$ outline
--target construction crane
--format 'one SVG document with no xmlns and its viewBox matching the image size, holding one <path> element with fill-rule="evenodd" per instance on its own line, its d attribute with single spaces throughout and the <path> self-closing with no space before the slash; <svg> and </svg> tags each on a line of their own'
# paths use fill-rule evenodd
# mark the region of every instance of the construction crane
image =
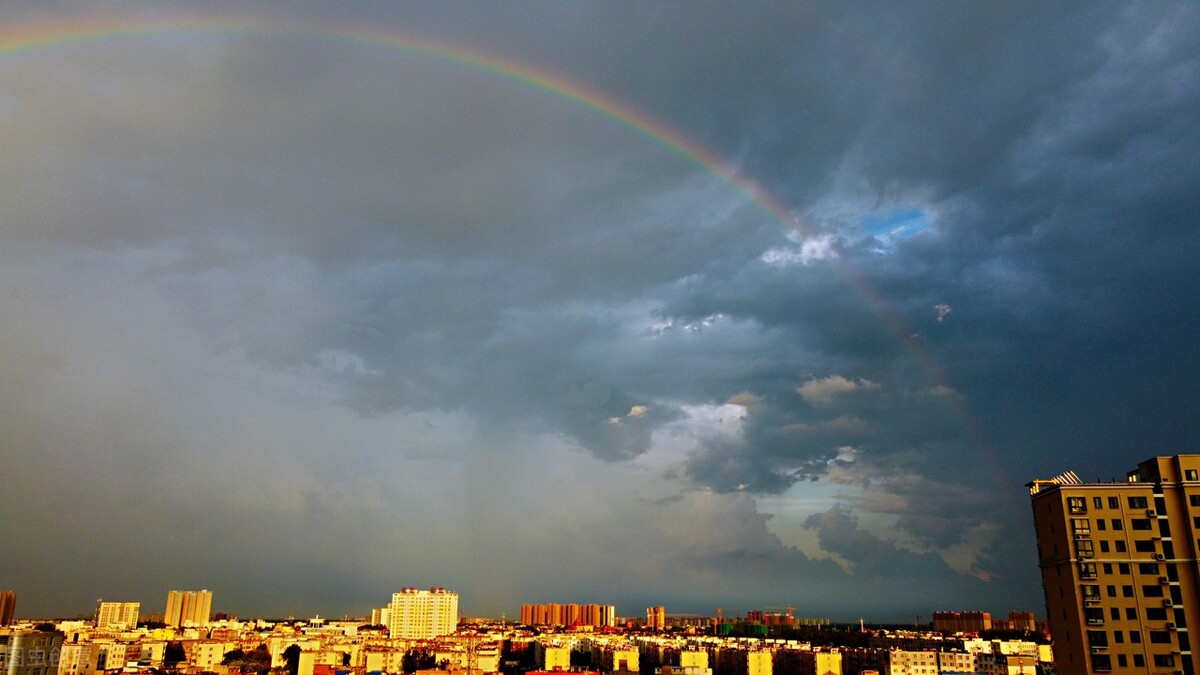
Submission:
<svg viewBox="0 0 1200 675">
<path fill-rule="evenodd" d="M 786 606 L 771 606 L 763 608 L 769 610 L 786 610 L 786 614 L 789 619 L 795 618 L 793 616 L 794 607 L 790 604 Z"/>
</svg>

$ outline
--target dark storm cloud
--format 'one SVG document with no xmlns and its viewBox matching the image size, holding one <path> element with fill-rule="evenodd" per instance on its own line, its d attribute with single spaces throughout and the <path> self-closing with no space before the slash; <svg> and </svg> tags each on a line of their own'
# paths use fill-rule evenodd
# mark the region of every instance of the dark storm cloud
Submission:
<svg viewBox="0 0 1200 675">
<path fill-rule="evenodd" d="M 537 65 L 603 91 L 701 142 L 780 198 L 804 225 L 805 239 L 708 169 L 595 111 L 460 64 L 313 35 L 160 34 L 31 51 L 0 63 L 1 220 L 0 429 L 6 460 L 2 558 L 32 612 L 83 612 L 98 593 L 155 601 L 172 585 L 214 586 L 236 612 L 363 612 L 402 584 L 456 587 L 473 613 L 512 612 L 521 601 L 572 599 L 584 578 L 613 602 L 725 607 L 784 604 L 781 588 L 804 588 L 815 613 L 911 615 L 937 605 L 1041 609 L 1022 482 L 1069 468 L 1117 475 L 1148 452 L 1185 450 L 1195 434 L 1195 280 L 1200 84 L 1196 10 L 1188 5 L 910 5 L 755 3 L 733 12 L 720 4 L 435 4 L 353 10 L 316 4 L 289 17 L 400 29 Z M 170 17 L 193 6 L 96 9 Z M 323 595 L 305 594 L 313 577 L 328 579 Z M 74 580 L 49 587 L 39 571 Z"/>
</svg>

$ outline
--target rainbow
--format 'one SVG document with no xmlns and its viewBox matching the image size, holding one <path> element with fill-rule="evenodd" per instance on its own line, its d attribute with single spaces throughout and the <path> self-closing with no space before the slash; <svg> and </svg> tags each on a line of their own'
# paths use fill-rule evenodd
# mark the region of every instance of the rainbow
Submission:
<svg viewBox="0 0 1200 675">
<path fill-rule="evenodd" d="M 272 17 L 269 21 L 241 15 L 172 15 L 168 16 L 105 18 L 87 17 L 38 22 L 16 23 L 0 28 L 0 58 L 66 46 L 149 35 L 170 34 L 277 36 L 337 41 L 418 55 L 489 74 L 574 104 L 633 131 L 712 174 L 748 198 L 762 212 L 789 232 L 808 238 L 816 234 L 781 201 L 748 176 L 699 143 L 631 105 L 563 75 L 524 62 L 395 29 L 308 18 L 300 20 Z M 939 365 L 925 352 L 916 336 L 871 286 L 834 259 L 834 270 L 866 301 L 901 345 L 912 354 L 934 385 L 951 389 Z M 976 447 L 986 448 L 981 431 L 959 402 L 947 395 L 946 403 Z"/>
</svg>

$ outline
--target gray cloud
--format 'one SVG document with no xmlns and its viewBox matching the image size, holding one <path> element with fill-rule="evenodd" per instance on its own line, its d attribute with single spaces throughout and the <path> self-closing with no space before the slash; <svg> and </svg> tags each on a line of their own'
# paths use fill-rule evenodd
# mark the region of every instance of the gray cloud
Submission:
<svg viewBox="0 0 1200 675">
<path fill-rule="evenodd" d="M 157 602 L 169 586 L 208 585 L 237 613 L 361 613 L 401 585 L 441 584 L 464 593 L 464 611 L 511 614 L 522 601 L 570 599 L 588 591 L 636 609 L 653 600 L 683 609 L 786 604 L 779 588 L 804 588 L 812 614 L 909 616 L 938 606 L 1041 609 L 1022 482 L 1068 468 L 1117 476 L 1147 452 L 1185 450 L 1195 431 L 1197 202 L 1198 13 L 1188 5 L 832 6 L 756 3 L 749 7 L 575 4 L 508 7 L 445 3 L 354 10 L 316 6 L 254 16 L 401 30 L 527 63 L 598 89 L 703 144 L 783 202 L 814 238 L 802 238 L 715 172 L 622 121 L 480 68 L 316 34 L 160 31 L 30 49 L 0 59 L 0 223 L 0 440 L 3 567 L 29 613 L 84 613 L 97 595 Z M 4 9 L 10 24 L 92 11 L 114 20 L 176 16 L 191 6 L 95 7 L 67 4 Z"/>
</svg>

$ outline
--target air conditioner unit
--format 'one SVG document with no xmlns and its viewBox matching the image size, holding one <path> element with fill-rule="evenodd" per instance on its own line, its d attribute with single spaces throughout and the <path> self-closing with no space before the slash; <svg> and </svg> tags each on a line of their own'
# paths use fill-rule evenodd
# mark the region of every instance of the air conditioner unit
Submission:
<svg viewBox="0 0 1200 675">
<path fill-rule="evenodd" d="M 1157 515 L 1155 510 L 1151 509 L 1146 510 L 1146 515 L 1150 517 L 1154 517 Z"/>
<path fill-rule="evenodd" d="M 1164 576 L 1160 576 L 1159 579 L 1160 584 L 1165 584 L 1169 583 L 1169 581 L 1168 577 Z"/>
<path fill-rule="evenodd" d="M 1171 599 L 1167 599 L 1165 600 L 1164 601 L 1163 606 L 1168 608 L 1173 607 L 1173 603 Z"/>
<path fill-rule="evenodd" d="M 1166 629 L 1169 630 L 1176 630 L 1176 624 L 1174 623 L 1167 623 L 1166 625 Z"/>
<path fill-rule="evenodd" d="M 1075 540 L 1084 539 L 1087 535 L 1083 533 L 1076 533 L 1075 532 L 1074 536 Z"/>
<path fill-rule="evenodd" d="M 1156 553 L 1155 555 L 1155 559 L 1160 561 L 1165 560 L 1165 555 L 1161 553 Z"/>
</svg>

